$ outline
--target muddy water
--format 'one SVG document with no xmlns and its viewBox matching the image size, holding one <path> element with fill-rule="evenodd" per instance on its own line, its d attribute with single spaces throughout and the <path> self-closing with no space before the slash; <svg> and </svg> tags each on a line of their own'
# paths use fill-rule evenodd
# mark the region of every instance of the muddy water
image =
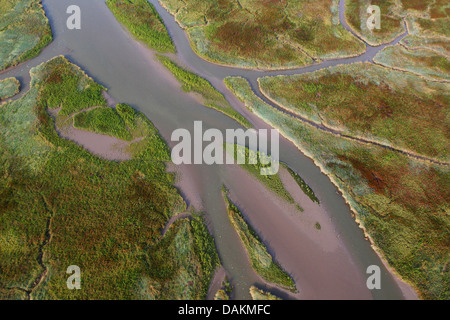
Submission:
<svg viewBox="0 0 450 320">
<path fill-rule="evenodd" d="M 245 252 L 227 217 L 220 191 L 221 185 L 225 182 L 230 188 L 232 197 L 259 232 L 270 250 L 281 264 L 296 279 L 299 292 L 296 296 L 275 288 L 274 292 L 285 298 L 371 298 L 380 299 L 403 298 L 402 294 L 394 278 L 385 268 L 352 218 L 348 207 L 328 178 L 290 142 L 282 138 L 280 149 L 281 160 L 298 172 L 314 190 L 321 201 L 321 208 L 313 207 L 306 212 L 310 220 L 301 220 L 296 212 L 269 193 L 255 180 L 238 167 L 193 165 L 176 168 L 182 172 L 178 185 L 187 202 L 206 212 L 210 228 L 214 234 L 221 259 L 235 289 L 235 298 L 249 298 L 248 289 L 253 283 L 265 288 L 273 288 L 265 284 L 252 270 Z M 109 89 L 109 93 L 114 101 L 127 103 L 141 111 L 152 120 L 171 147 L 170 136 L 175 129 L 185 128 L 193 132 L 193 122 L 201 119 L 205 131 L 209 128 L 228 129 L 240 127 L 234 121 L 220 113 L 204 107 L 192 96 L 181 91 L 177 82 L 154 58 L 151 51 L 133 40 L 115 19 L 102 0 L 77 0 L 82 12 L 82 30 L 70 30 L 66 28 L 66 8 L 73 2 L 65 0 L 44 0 L 43 4 L 52 26 L 55 40 L 40 56 L 25 64 L 1 74 L 0 79 L 10 76 L 18 76 L 25 90 L 28 88 L 30 68 L 61 54 L 78 65 L 97 81 Z M 269 128 L 266 124 L 247 111 L 241 103 L 228 92 L 222 82 L 223 77 L 234 75 L 243 76 L 253 82 L 262 75 L 290 74 L 308 72 L 332 65 L 370 60 L 374 52 L 355 58 L 323 62 L 323 64 L 295 70 L 266 72 L 237 69 L 210 64 L 197 56 L 191 49 L 186 35 L 173 19 L 156 1 L 151 0 L 162 16 L 177 46 L 179 60 L 196 72 L 209 79 L 230 101 L 235 108 L 241 112 L 258 128 Z M 382 290 L 369 291 L 366 286 L 366 270 L 369 265 L 379 265 L 382 270 Z M 321 234 L 316 232 L 310 221 L 316 212 L 320 215 L 322 227 Z"/>
</svg>

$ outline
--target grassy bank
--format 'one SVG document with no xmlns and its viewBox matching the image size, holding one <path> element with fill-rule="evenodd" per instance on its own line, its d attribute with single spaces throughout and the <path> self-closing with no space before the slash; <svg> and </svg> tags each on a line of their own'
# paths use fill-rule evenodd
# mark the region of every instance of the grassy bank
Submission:
<svg viewBox="0 0 450 320">
<path fill-rule="evenodd" d="M 149 47 L 162 53 L 167 52 L 175 53 L 176 50 L 171 38 L 161 18 L 152 4 L 145 0 L 107 0 L 106 3 L 109 8 L 115 16 L 117 20 L 125 26 L 135 38 L 143 42 Z"/>
<path fill-rule="evenodd" d="M 348 24 L 353 30 L 357 34 L 367 42 L 372 45 L 378 45 L 391 42 L 398 36 L 402 34 L 404 30 L 402 23 L 402 17 L 398 10 L 395 0 L 376 0 L 372 1 L 360 0 L 346 0 L 345 7 L 345 17 Z M 370 15 L 366 13 L 369 5 L 377 5 L 380 9 L 380 22 L 381 28 L 379 29 L 374 28 L 373 30 L 368 29 L 367 25 L 367 21 Z"/>
<path fill-rule="evenodd" d="M 39 0 L 20 0 L 16 1 L 0 0 L 0 71 L 35 57 L 52 41 L 52 32 L 47 18 Z"/>
<path fill-rule="evenodd" d="M 80 110 L 99 101 L 102 93 L 88 89 L 95 83 L 78 68 L 62 57 L 58 57 L 31 70 L 32 81 L 30 90 L 20 99 L 3 105 L 0 109 L 0 229 L 0 267 L 0 297 L 6 299 L 126 299 L 169 298 L 192 299 L 204 298 L 217 260 L 213 243 L 200 218 L 177 222 L 161 240 L 161 232 L 171 216 L 186 209 L 184 201 L 173 186 L 175 176 L 167 173 L 165 163 L 170 157 L 170 152 L 156 129 L 131 160 L 123 162 L 108 161 L 94 156 L 78 145 L 59 136 L 55 129 L 54 122 L 47 112 L 49 105 L 64 105 L 65 96 L 56 96 L 49 88 L 60 87 L 76 88 L 68 95 L 80 104 L 73 104 L 73 109 Z M 82 290 L 68 290 L 66 268 L 74 264 L 81 268 Z M 163 259 L 164 267 L 157 265 L 158 249 Z M 63 69 L 67 77 L 58 77 Z"/>
<path fill-rule="evenodd" d="M 251 68 L 262 68 L 266 69 L 283 68 L 288 68 L 312 64 L 315 59 L 332 58 L 357 55 L 363 53 L 364 47 L 362 43 L 354 37 L 339 24 L 337 0 L 323 0 L 311 2 L 305 1 L 260 1 L 254 0 L 242 1 L 224 0 L 219 3 L 211 0 L 206 1 L 194 0 L 179 1 L 175 0 L 162 0 L 161 3 L 174 15 L 176 20 L 186 31 L 190 38 L 193 49 L 202 57 L 213 62 Z"/>
<path fill-rule="evenodd" d="M 240 113 L 233 109 L 223 95 L 212 86 L 210 82 L 203 78 L 179 66 L 170 59 L 164 56 L 158 55 L 158 58 L 161 62 L 175 77 L 181 84 L 183 91 L 197 93 L 201 95 L 204 101 L 205 106 L 216 110 L 228 116 L 247 128 L 253 127 Z"/>
<path fill-rule="evenodd" d="M 252 267 L 264 280 L 295 292 L 296 290 L 295 283 L 287 273 L 274 261 L 272 256 L 267 251 L 267 249 L 257 234 L 245 220 L 242 214 L 236 206 L 231 202 L 226 193 L 226 190 L 223 190 L 224 194 L 224 198 L 227 204 L 227 211 L 229 219 L 239 236 L 249 256 Z"/>
<path fill-rule="evenodd" d="M 7 78 L 3 80 L 0 80 L 0 102 L 9 98 L 10 98 L 19 93 L 20 89 L 20 83 L 16 78 L 12 77 L 11 78 Z"/>
<path fill-rule="evenodd" d="M 250 290 L 250 294 L 253 300 L 283 300 L 268 292 L 266 292 L 255 287 L 256 286 L 251 286 L 249 292 Z"/>
<path fill-rule="evenodd" d="M 446 84 L 431 82 L 417 76 L 367 63 L 358 63 L 350 65 L 334 67 L 307 74 L 290 76 L 268 77 L 259 80 L 262 92 L 279 105 L 305 118 L 355 137 L 363 137 L 368 140 L 376 141 L 418 154 L 446 161 L 449 154 L 449 147 L 447 133 L 448 125 L 445 120 L 448 112 L 444 106 L 448 106 L 450 99 L 450 92 Z"/>
<path fill-rule="evenodd" d="M 398 153 L 375 146 L 348 140 L 319 130 L 273 108 L 254 95 L 247 81 L 241 78 L 227 78 L 227 84 L 234 92 L 257 115 L 276 128 L 317 164 L 338 187 L 356 215 L 357 220 L 390 265 L 419 291 L 421 297 L 429 299 L 450 299 L 450 279 L 448 273 L 448 253 L 450 249 L 450 226 L 448 196 L 448 168 L 417 161 Z"/>
</svg>

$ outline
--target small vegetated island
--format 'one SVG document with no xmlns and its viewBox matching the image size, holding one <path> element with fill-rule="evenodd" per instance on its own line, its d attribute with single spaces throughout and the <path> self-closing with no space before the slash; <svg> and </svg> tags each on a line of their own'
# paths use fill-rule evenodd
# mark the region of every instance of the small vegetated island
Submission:
<svg viewBox="0 0 450 320">
<path fill-rule="evenodd" d="M 148 46 L 162 53 L 165 52 L 169 52 L 174 53 L 176 50 L 171 38 L 167 31 L 161 18 L 158 14 L 153 6 L 146 0 L 107 0 L 106 3 L 117 19 L 121 23 L 129 30 L 134 37 L 143 42 Z"/>
<path fill-rule="evenodd" d="M 204 105 L 208 107 L 216 110 L 226 115 L 235 120 L 243 126 L 247 128 L 252 127 L 251 123 L 240 114 L 240 113 L 233 109 L 222 93 L 218 91 L 205 79 L 181 67 L 169 58 L 165 56 L 157 55 L 159 60 L 175 77 L 182 85 L 182 89 L 186 92 L 193 92 L 199 94 L 202 98 Z"/>
<path fill-rule="evenodd" d="M 262 152 L 252 150 L 247 147 L 236 144 L 226 143 L 225 142 L 224 147 L 237 162 L 240 156 L 244 163 L 239 165 L 267 187 L 267 189 L 276 194 L 280 198 L 290 204 L 294 204 L 299 211 L 303 212 L 304 210 L 301 206 L 301 204 L 295 201 L 292 196 L 286 189 L 280 177 L 280 172 L 274 172 L 275 168 L 271 167 L 273 160 L 270 155 L 263 154 Z M 300 176 L 285 164 L 281 163 L 279 170 L 287 170 L 304 194 L 308 196 L 313 202 L 320 203 L 313 191 Z M 262 158 L 265 158 L 264 163 L 270 163 L 268 164 L 263 164 Z"/>
</svg>

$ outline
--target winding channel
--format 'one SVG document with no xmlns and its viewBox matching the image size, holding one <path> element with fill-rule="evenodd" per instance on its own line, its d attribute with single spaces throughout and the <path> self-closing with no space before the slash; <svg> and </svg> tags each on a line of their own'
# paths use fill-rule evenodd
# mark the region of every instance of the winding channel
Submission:
<svg viewBox="0 0 450 320">
<path fill-rule="evenodd" d="M 254 284 L 287 299 L 401 299 L 407 297 L 415 297 L 411 289 L 388 270 L 365 238 L 363 232 L 354 221 L 350 209 L 329 178 L 289 141 L 281 137 L 280 146 L 280 160 L 299 173 L 315 192 L 321 202 L 321 206 L 313 205 L 298 189 L 295 195 L 305 209 L 305 213 L 300 213 L 269 192 L 259 183 L 238 166 L 183 165 L 172 169 L 180 173 L 177 186 L 188 204 L 206 212 L 209 227 L 214 236 L 222 263 L 235 289 L 234 298 L 249 299 L 248 287 Z M 202 120 L 204 129 L 216 128 L 222 131 L 240 127 L 235 121 L 214 110 L 206 108 L 193 97 L 181 91 L 175 79 L 155 58 L 152 51 L 132 39 L 117 21 L 102 0 L 80 0 L 76 2 L 82 12 L 82 30 L 70 30 L 66 28 L 66 8 L 73 3 L 69 0 L 43 0 L 43 5 L 52 27 L 54 40 L 38 57 L 0 74 L 0 79 L 12 76 L 18 77 L 22 85 L 20 96 L 29 89 L 30 69 L 58 55 L 63 55 L 108 89 L 110 96 L 117 102 L 128 103 L 142 112 L 153 122 L 169 145 L 173 147 L 170 137 L 174 129 L 185 128 L 192 132 L 194 121 Z M 271 127 L 249 111 L 224 85 L 223 78 L 230 76 L 240 76 L 248 79 L 257 95 L 267 102 L 258 87 L 257 79 L 263 76 L 301 74 L 337 65 L 371 60 L 384 46 L 368 48 L 363 55 L 346 59 L 328 60 L 307 67 L 287 70 L 267 71 L 242 69 L 217 65 L 207 62 L 195 54 L 184 31 L 170 14 L 155 0 L 149 0 L 161 16 L 177 48 L 177 59 L 193 71 L 206 78 L 229 100 L 233 107 L 249 120 L 258 129 Z M 295 295 L 267 284 L 252 270 L 240 241 L 228 220 L 221 192 L 222 184 L 227 184 L 232 199 L 244 213 L 259 234 L 275 258 L 294 279 L 300 291 Z M 366 285 L 366 268 L 371 265 L 380 265 L 382 289 L 369 291 Z M 343 0 L 340 4 L 341 23 L 346 27 L 343 17 Z M 313 226 L 317 220 L 323 227 L 318 233 Z M 406 33 L 396 39 L 390 45 L 398 43 Z"/>
</svg>

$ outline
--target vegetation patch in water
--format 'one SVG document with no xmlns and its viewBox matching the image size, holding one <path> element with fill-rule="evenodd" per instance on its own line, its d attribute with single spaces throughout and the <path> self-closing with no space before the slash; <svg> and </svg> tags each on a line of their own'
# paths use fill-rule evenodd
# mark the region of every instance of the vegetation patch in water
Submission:
<svg viewBox="0 0 450 320">
<path fill-rule="evenodd" d="M 450 92 L 447 84 L 429 81 L 415 75 L 382 67 L 368 63 L 357 63 L 350 65 L 333 67 L 311 73 L 289 76 L 267 77 L 259 79 L 260 86 L 263 93 L 281 107 L 312 121 L 354 137 L 360 137 L 428 157 L 446 161 L 450 150 L 447 135 L 448 125 L 446 121 L 450 99 Z"/>
<path fill-rule="evenodd" d="M 447 46 L 448 41 L 441 41 L 450 36 L 448 29 L 448 23 L 449 13 L 447 0 L 374 0 L 370 1 L 364 0 L 347 0 L 345 3 L 346 9 L 345 13 L 346 19 L 350 27 L 366 41 L 373 45 L 378 45 L 391 42 L 398 36 L 405 32 L 403 22 L 406 22 L 409 34 L 419 37 L 418 41 L 422 43 L 428 42 L 428 39 L 433 38 L 440 40 L 442 46 Z M 367 26 L 367 21 L 370 15 L 366 13 L 369 5 L 377 5 L 380 9 L 380 29 L 376 29 L 370 30 Z"/>
<path fill-rule="evenodd" d="M 285 188 L 277 172 L 273 172 L 274 168 L 271 164 L 273 160 L 270 156 L 263 154 L 259 151 L 250 150 L 249 148 L 236 144 L 226 143 L 224 145 L 227 151 L 230 147 L 234 152 L 234 159 L 237 160 L 240 155 L 244 161 L 244 163 L 240 165 L 261 182 L 270 190 L 286 201 L 292 204 L 296 202 Z M 264 164 L 261 160 L 262 157 L 266 158 L 264 162 L 269 164 Z"/>
<path fill-rule="evenodd" d="M 194 73 L 191 72 L 179 66 L 169 58 L 164 56 L 158 55 L 158 58 L 161 62 L 175 77 L 182 85 L 182 89 L 186 92 L 194 92 L 199 94 L 203 97 L 205 106 L 216 110 L 228 116 L 247 128 L 253 127 L 252 126 L 249 121 L 244 118 L 241 114 L 232 108 L 224 96 L 212 86 L 210 82 Z"/>
<path fill-rule="evenodd" d="M 254 94 L 248 82 L 242 78 L 227 78 L 226 83 L 230 88 L 253 112 L 275 128 L 279 129 L 280 133 L 290 140 L 305 154 L 313 159 L 338 187 L 356 214 L 357 220 L 364 228 L 389 263 L 404 279 L 413 284 L 422 298 L 448 300 L 450 296 L 450 280 L 447 273 L 450 232 L 448 193 L 449 183 L 447 167 L 416 160 L 403 154 L 376 146 L 349 140 L 318 129 L 268 105 Z"/>
<path fill-rule="evenodd" d="M 399 45 L 387 47 L 375 56 L 374 61 L 385 66 L 419 74 L 431 80 L 450 80 L 450 60 L 443 55 L 439 54 L 432 50 L 428 49 L 423 49 L 409 50 L 403 46 Z"/>
<path fill-rule="evenodd" d="M 214 300 L 230 300 L 228 295 L 223 289 L 219 289 L 216 293 L 214 297 Z"/>
<path fill-rule="evenodd" d="M 274 261 L 272 256 L 268 253 L 267 249 L 258 235 L 245 220 L 242 214 L 236 206 L 230 200 L 225 189 L 223 189 L 223 193 L 227 206 L 227 211 L 229 219 L 239 236 L 249 256 L 252 267 L 262 278 L 271 283 L 273 283 L 289 290 L 295 293 L 296 289 L 295 284 L 291 277 L 284 271 L 278 263 Z"/>
<path fill-rule="evenodd" d="M 294 179 L 298 185 L 302 190 L 312 201 L 317 203 L 320 204 L 320 202 L 318 198 L 316 197 L 314 192 L 306 183 L 297 173 L 287 166 L 285 166 L 288 171 L 290 174 Z"/>
<path fill-rule="evenodd" d="M 131 33 L 137 39 L 143 42 L 151 48 L 163 53 L 167 52 L 174 53 L 176 50 L 171 38 L 161 18 L 152 4 L 145 0 L 107 0 L 106 3 L 109 8 L 113 13 L 118 21 L 124 25 Z"/>
</svg>

